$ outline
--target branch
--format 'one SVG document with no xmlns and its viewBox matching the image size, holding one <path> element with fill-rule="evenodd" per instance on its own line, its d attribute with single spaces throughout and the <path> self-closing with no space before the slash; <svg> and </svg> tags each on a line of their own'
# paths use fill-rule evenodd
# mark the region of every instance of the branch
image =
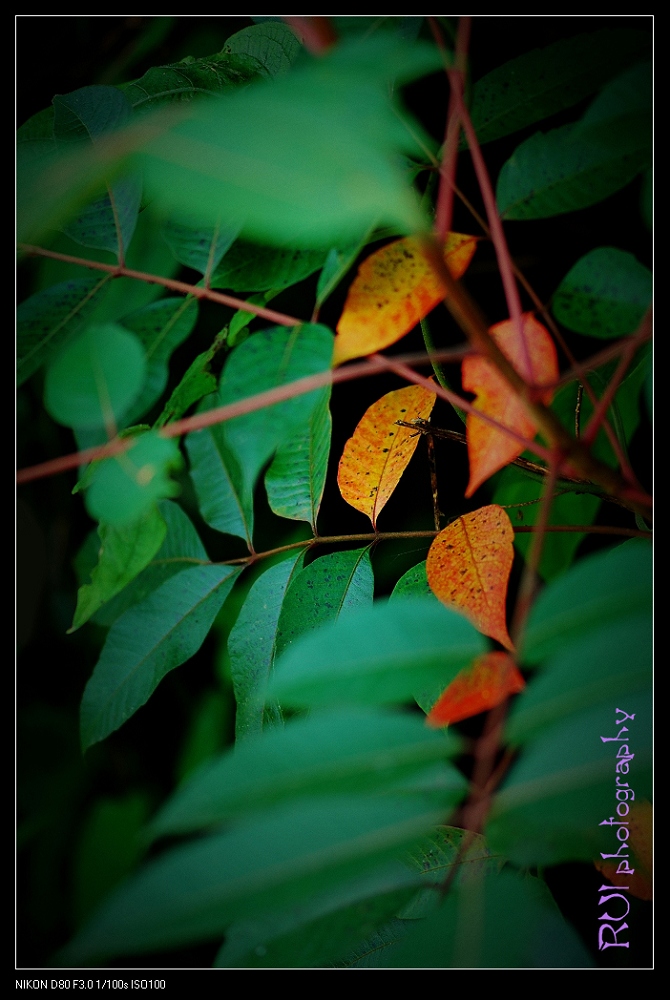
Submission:
<svg viewBox="0 0 670 1000">
<path fill-rule="evenodd" d="M 570 436 L 553 412 L 538 401 L 536 387 L 527 384 L 497 346 L 489 334 L 488 326 L 479 309 L 459 282 L 454 279 L 444 261 L 437 245 L 431 237 L 424 235 L 424 250 L 446 289 L 445 304 L 478 353 L 488 358 L 523 402 L 533 422 L 554 450 L 561 454 L 561 464 L 567 462 L 579 471 L 583 478 L 598 483 L 609 493 L 629 501 L 635 511 L 648 516 L 652 501 L 647 494 L 629 485 L 620 474 L 595 458 L 583 444 Z"/>
<path fill-rule="evenodd" d="M 30 255 L 46 257 L 109 273 L 114 277 L 126 277 L 163 286 L 171 290 L 192 295 L 199 299 L 204 299 L 257 315 L 279 325 L 290 326 L 299 325 L 307 321 L 268 309 L 213 290 L 208 287 L 198 286 L 152 274 L 134 270 L 121 265 L 112 265 L 94 261 L 25 244 L 19 244 L 19 249 Z"/>
<path fill-rule="evenodd" d="M 418 538 L 433 538 L 440 532 L 437 530 L 419 530 L 413 531 L 355 533 L 346 535 L 322 536 L 315 535 L 311 538 L 292 543 L 265 551 L 216 563 L 216 565 L 251 565 L 258 561 L 286 552 L 301 548 L 308 548 L 324 545 L 346 544 L 353 542 L 366 542 L 373 543 L 389 540 L 400 540 Z M 558 532 L 613 535 L 651 539 L 652 533 L 637 529 L 615 526 L 585 525 L 547 525 L 544 530 L 548 532 Z M 536 533 L 539 529 L 535 526 L 513 526 L 514 533 Z M 201 563 L 204 561 L 189 558 L 182 561 Z"/>
</svg>

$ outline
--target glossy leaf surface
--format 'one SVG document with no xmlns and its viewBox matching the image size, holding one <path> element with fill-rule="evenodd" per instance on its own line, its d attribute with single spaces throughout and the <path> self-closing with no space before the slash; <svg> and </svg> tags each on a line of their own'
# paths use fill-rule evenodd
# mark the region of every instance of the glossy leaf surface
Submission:
<svg viewBox="0 0 670 1000">
<path fill-rule="evenodd" d="M 430 587 L 442 603 L 465 614 L 481 632 L 497 640 L 509 650 L 514 649 L 506 627 L 506 599 L 508 582 L 513 560 L 513 530 L 508 516 L 503 509 L 495 505 L 489 505 L 471 513 L 462 515 L 440 532 L 432 544 L 428 554 L 426 572 Z"/>
<path fill-rule="evenodd" d="M 370 354 L 395 342 L 416 326 L 446 295 L 445 288 L 426 256 L 418 238 L 405 238 L 387 245 L 371 255 L 360 265 L 357 277 L 350 288 L 341 319 L 338 323 L 333 362 L 336 366 L 349 359 Z M 476 248 L 477 238 L 451 232 L 447 240 L 444 253 L 445 262 L 455 278 L 460 278 L 469 265 Z"/>
<path fill-rule="evenodd" d="M 395 489 L 417 446 L 420 436 L 419 432 L 396 425 L 398 420 L 409 422 L 419 419 L 428 419 L 435 403 L 435 394 L 419 385 L 392 391 L 370 406 L 357 426 L 352 437 L 346 443 L 338 469 L 338 485 L 343 498 L 350 504 L 368 516 L 375 530 L 378 516 Z"/>
<path fill-rule="evenodd" d="M 522 330 L 520 334 L 512 319 L 494 325 L 489 332 L 496 344 L 518 372 L 528 381 L 538 386 L 553 385 L 558 379 L 558 365 L 556 349 L 548 330 L 530 312 L 522 316 Z M 475 407 L 525 438 L 534 439 L 536 429 L 523 404 L 506 381 L 487 358 L 478 356 L 465 358 L 462 364 L 463 389 L 476 393 Z M 470 478 L 465 495 L 469 497 L 494 473 L 521 455 L 523 447 L 518 441 L 472 414 L 468 414 L 466 428 L 470 469 Z M 549 404 L 554 392 L 550 389 L 542 395 L 543 402 Z"/>
</svg>

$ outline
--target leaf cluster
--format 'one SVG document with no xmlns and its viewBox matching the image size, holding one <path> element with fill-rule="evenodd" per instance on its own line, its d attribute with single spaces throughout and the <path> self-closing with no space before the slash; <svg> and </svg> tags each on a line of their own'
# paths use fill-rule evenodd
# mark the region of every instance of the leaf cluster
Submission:
<svg viewBox="0 0 670 1000">
<path fill-rule="evenodd" d="M 18 234 L 27 291 L 17 309 L 17 370 L 26 535 L 45 545 L 33 513 L 52 496 L 56 524 L 71 518 L 77 597 L 56 610 L 58 654 L 52 659 L 29 617 L 25 652 L 51 665 L 45 692 L 20 690 L 20 726 L 30 737 L 42 710 L 68 747 L 54 757 L 54 787 L 81 821 L 73 857 L 72 920 L 44 930 L 43 964 L 88 965 L 174 955 L 225 967 L 584 967 L 616 961 L 567 903 L 560 876 L 569 864 L 592 886 L 618 873 L 592 866 L 622 842 L 603 821 L 637 803 L 625 858 L 642 870 L 633 905 L 649 897 L 647 800 L 651 800 L 651 545 L 640 436 L 651 431 L 648 246 L 651 145 L 649 32 L 625 26 L 571 31 L 537 49 L 528 18 L 526 50 L 470 80 L 457 77 L 462 25 L 444 18 L 329 18 L 330 49 L 315 20 L 257 17 L 214 54 L 155 65 L 130 82 L 93 84 L 60 96 L 18 129 Z M 455 91 L 494 172 L 495 211 L 487 226 L 461 190 L 446 248 L 430 235 L 446 187 L 449 140 L 430 130 L 434 104 L 444 128 L 443 56 Z M 26 755 L 20 800 L 27 878 L 33 885 L 64 856 L 43 835 L 53 821 L 64 843 L 73 828 L 39 785 Z M 534 290 L 494 227 L 504 222 L 512 246 L 568 233 Z M 462 139 L 458 183 L 486 206 L 487 189 Z M 523 286 L 524 303 L 491 288 L 498 271 Z M 626 769 L 616 755 L 619 712 L 628 716 Z M 618 212 L 616 246 L 601 237 L 598 220 Z M 378 376 L 374 388 L 348 380 L 359 373 Z M 49 495 L 31 480 L 53 470 Z M 43 707 L 54 689 L 61 715 Z M 82 658 L 69 675 L 64 657 Z M 470 51 L 477 63 L 477 18 Z"/>
</svg>

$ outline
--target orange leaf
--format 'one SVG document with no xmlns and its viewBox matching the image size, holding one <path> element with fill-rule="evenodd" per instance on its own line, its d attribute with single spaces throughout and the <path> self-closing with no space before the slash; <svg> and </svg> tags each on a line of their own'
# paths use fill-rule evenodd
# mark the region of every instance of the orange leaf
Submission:
<svg viewBox="0 0 670 1000">
<path fill-rule="evenodd" d="M 446 296 L 446 290 L 424 254 L 419 240 L 415 238 L 404 238 L 389 244 L 372 254 L 360 265 L 357 277 L 350 287 L 344 310 L 337 327 L 333 363 L 337 365 L 352 358 L 368 355 L 394 343 L 411 330 Z M 477 237 L 450 233 L 445 246 L 444 259 L 454 277 L 459 278 L 466 270 L 476 249 Z"/>
<path fill-rule="evenodd" d="M 478 356 L 465 358 L 462 364 L 462 383 L 464 389 L 477 394 L 475 407 L 526 438 L 533 440 L 537 428 L 529 417 L 523 403 L 488 359 Z M 558 378 L 558 362 L 554 343 L 547 329 L 530 312 L 522 316 L 522 326 L 527 352 L 512 319 L 491 326 L 490 333 L 497 346 L 521 375 L 527 370 L 526 361 L 529 357 L 534 384 L 541 386 L 555 383 Z M 470 479 L 465 495 L 469 498 L 482 483 L 497 471 L 516 459 L 524 449 L 517 440 L 468 413 L 466 431 L 470 468 Z M 547 390 L 541 397 L 545 405 L 551 402 L 553 390 Z"/>
<path fill-rule="evenodd" d="M 432 708 L 427 718 L 428 725 L 435 727 L 445 726 L 488 710 L 503 702 L 507 697 L 523 690 L 525 682 L 512 657 L 507 653 L 496 651 L 477 657 L 471 667 L 461 671 L 446 689 Z"/>
<path fill-rule="evenodd" d="M 629 825 L 629 838 L 627 843 L 630 848 L 629 868 L 634 869 L 634 874 L 616 873 L 620 862 L 604 861 L 595 861 L 595 868 L 615 886 L 627 886 L 632 895 L 644 900 L 651 900 L 653 895 L 652 878 L 652 856 L 653 810 L 652 805 L 646 800 L 632 803 L 629 813 L 625 818 Z"/>
<path fill-rule="evenodd" d="M 436 397 L 432 392 L 419 385 L 412 385 L 389 393 L 370 406 L 345 445 L 338 469 L 338 486 L 345 501 L 369 517 L 375 530 L 377 517 L 396 487 L 417 446 L 420 434 L 395 423 L 400 419 L 409 422 L 418 419 L 429 419 Z"/>
<path fill-rule="evenodd" d="M 513 530 L 509 517 L 499 505 L 489 505 L 458 518 L 437 535 L 430 548 L 427 559 L 426 571 L 429 585 L 441 602 L 464 613 L 481 632 L 497 640 L 510 651 L 515 650 L 507 631 L 505 608 L 508 582 L 513 560 Z"/>
</svg>

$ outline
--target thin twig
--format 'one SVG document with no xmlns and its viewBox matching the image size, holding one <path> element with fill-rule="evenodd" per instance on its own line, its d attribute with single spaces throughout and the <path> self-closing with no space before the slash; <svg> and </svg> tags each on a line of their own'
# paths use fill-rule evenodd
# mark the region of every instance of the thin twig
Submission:
<svg viewBox="0 0 670 1000">
<path fill-rule="evenodd" d="M 173 279 L 139 271 L 119 265 L 112 265 L 86 259 L 26 244 L 19 244 L 19 249 L 31 256 L 41 256 L 74 264 L 84 267 L 109 273 L 114 277 L 127 277 L 153 284 L 157 284 L 172 290 L 192 295 L 199 299 L 204 299 L 255 314 L 279 325 L 292 326 L 303 324 L 307 321 L 268 309 L 225 294 L 204 286 L 197 286 Z"/>
</svg>

